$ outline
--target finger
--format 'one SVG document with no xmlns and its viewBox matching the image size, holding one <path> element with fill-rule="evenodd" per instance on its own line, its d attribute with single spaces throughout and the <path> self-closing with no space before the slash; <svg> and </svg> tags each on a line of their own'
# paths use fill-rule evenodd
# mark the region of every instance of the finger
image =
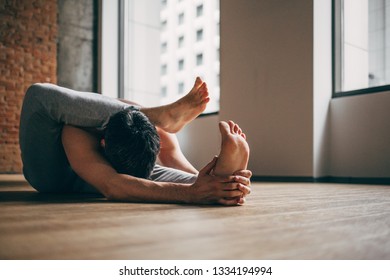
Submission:
<svg viewBox="0 0 390 280">
<path fill-rule="evenodd" d="M 222 204 L 226 206 L 235 206 L 239 205 L 239 200 L 240 202 L 241 198 L 233 199 L 227 199 L 223 198 L 218 200 L 218 203 Z"/>
<path fill-rule="evenodd" d="M 235 176 L 233 175 L 214 175 L 215 182 L 224 183 L 230 183 L 235 182 Z"/>
<path fill-rule="evenodd" d="M 251 188 L 242 184 L 238 183 L 239 184 L 226 184 L 228 185 L 224 186 L 223 191 L 228 192 L 230 192 L 229 197 L 235 196 L 237 194 L 242 196 L 246 196 L 250 194 L 251 192 Z"/>
<path fill-rule="evenodd" d="M 242 176 L 235 176 L 234 179 L 235 182 L 240 183 L 246 186 L 249 186 L 250 184 L 250 179 Z"/>
<path fill-rule="evenodd" d="M 239 183 L 231 182 L 227 183 L 225 183 L 222 188 L 223 191 L 226 191 L 239 190 Z"/>
<path fill-rule="evenodd" d="M 234 171 L 233 175 L 243 176 L 244 177 L 248 178 L 248 179 L 252 177 L 252 172 L 249 170 L 239 170 L 235 172 Z"/>
<path fill-rule="evenodd" d="M 210 174 L 210 173 L 213 169 L 214 168 L 218 158 L 216 155 L 211 162 L 210 162 L 204 167 L 199 171 L 199 175 L 206 175 Z"/>
<path fill-rule="evenodd" d="M 238 190 L 240 190 L 243 194 L 243 196 L 246 196 L 250 194 L 251 193 L 251 189 L 247 186 L 240 184 L 238 184 Z"/>
<path fill-rule="evenodd" d="M 245 187 L 247 187 L 247 186 L 240 183 L 234 182 L 226 182 L 228 183 L 224 183 L 222 189 L 224 191 L 226 191 L 239 190 L 239 186 L 241 185 Z"/>
<path fill-rule="evenodd" d="M 246 199 L 242 197 L 242 198 L 239 199 L 238 203 L 239 205 L 243 205 L 246 201 Z"/>
<path fill-rule="evenodd" d="M 218 194 L 222 197 L 226 198 L 241 197 L 243 196 L 243 192 L 237 189 L 237 190 L 222 191 L 222 193 Z"/>
</svg>

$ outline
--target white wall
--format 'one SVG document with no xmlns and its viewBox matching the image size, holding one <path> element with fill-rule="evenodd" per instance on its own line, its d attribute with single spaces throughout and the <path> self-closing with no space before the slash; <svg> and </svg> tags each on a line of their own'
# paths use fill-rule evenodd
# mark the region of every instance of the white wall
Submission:
<svg viewBox="0 0 390 280">
<path fill-rule="evenodd" d="M 255 175 L 264 176 L 313 176 L 313 1 L 305 0 L 294 1 L 274 0 L 246 0 L 242 1 L 230 0 L 223 0 L 220 5 L 221 11 L 221 103 L 220 118 L 225 119 L 232 119 L 241 125 L 248 137 L 248 141 L 251 147 L 251 154 L 249 167 Z"/>
<path fill-rule="evenodd" d="M 182 149 L 184 154 L 195 167 L 199 170 L 212 160 L 214 156 L 219 154 L 220 142 L 221 141 L 219 132 L 218 127 L 218 115 L 212 115 L 210 116 L 201 117 L 196 119 L 188 125 L 178 134 L 178 138 Z"/>
</svg>

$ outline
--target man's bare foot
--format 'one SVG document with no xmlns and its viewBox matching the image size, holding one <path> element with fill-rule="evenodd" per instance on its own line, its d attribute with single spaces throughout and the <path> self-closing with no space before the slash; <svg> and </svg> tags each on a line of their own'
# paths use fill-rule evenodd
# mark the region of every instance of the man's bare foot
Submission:
<svg viewBox="0 0 390 280">
<path fill-rule="evenodd" d="M 247 166 L 249 158 L 249 146 L 246 140 L 246 136 L 238 125 L 231 121 L 227 122 L 221 121 L 219 124 L 219 128 L 221 133 L 222 139 L 221 149 L 214 171 L 214 175 L 230 175 L 239 170 L 247 169 Z"/>
<path fill-rule="evenodd" d="M 183 127 L 194 119 L 205 110 L 206 106 L 210 99 L 206 83 L 205 83 L 197 76 L 194 86 L 188 94 L 173 103 L 164 106 L 153 108 L 142 108 L 141 111 L 145 113 L 151 121 L 155 125 L 170 133 L 175 133 L 182 129 Z"/>
</svg>

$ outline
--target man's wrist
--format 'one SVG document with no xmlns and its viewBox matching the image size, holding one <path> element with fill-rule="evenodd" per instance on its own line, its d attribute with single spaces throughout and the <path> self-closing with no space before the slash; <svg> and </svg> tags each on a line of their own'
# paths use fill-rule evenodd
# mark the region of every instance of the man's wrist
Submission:
<svg viewBox="0 0 390 280">
<path fill-rule="evenodd" d="M 188 204 L 192 204 L 196 203 L 196 198 L 195 200 L 196 195 L 195 188 L 194 189 L 194 184 L 189 185 L 185 186 L 185 189 L 184 202 Z"/>
</svg>

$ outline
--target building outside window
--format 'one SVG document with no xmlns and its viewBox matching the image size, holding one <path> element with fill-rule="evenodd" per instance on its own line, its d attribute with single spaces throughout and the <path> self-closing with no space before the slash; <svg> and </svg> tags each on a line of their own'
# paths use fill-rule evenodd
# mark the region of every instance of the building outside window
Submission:
<svg viewBox="0 0 390 280">
<path fill-rule="evenodd" d="M 220 87 L 218 79 L 220 70 L 218 53 L 219 45 L 219 1 L 167 0 L 148 0 L 145 6 L 145 1 L 129 0 L 121 0 L 124 4 L 125 17 L 124 24 L 124 40 L 125 44 L 124 51 L 124 98 L 131 100 L 146 106 L 154 106 L 166 104 L 174 101 L 184 94 L 190 91 L 196 77 L 199 76 L 207 83 L 211 100 L 208 104 L 205 113 L 217 112 L 219 108 L 219 101 Z M 207 26 L 207 33 L 202 27 Z M 202 41 L 201 45 L 196 43 Z"/>
<path fill-rule="evenodd" d="M 386 0 L 335 0 L 334 3 L 334 35 L 334 49 L 335 55 L 334 68 L 335 96 L 364 93 L 377 92 L 382 90 L 386 90 L 390 82 L 390 1 Z"/>
</svg>

